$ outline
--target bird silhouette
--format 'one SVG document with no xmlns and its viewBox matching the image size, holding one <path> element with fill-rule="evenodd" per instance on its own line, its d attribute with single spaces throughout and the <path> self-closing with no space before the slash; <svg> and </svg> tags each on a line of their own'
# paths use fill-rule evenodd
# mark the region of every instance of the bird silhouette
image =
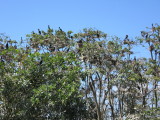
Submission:
<svg viewBox="0 0 160 120">
<path fill-rule="evenodd" d="M 69 52 L 70 48 L 67 48 L 66 52 Z"/>
<path fill-rule="evenodd" d="M 82 39 L 77 42 L 80 49 L 81 48 L 83 47 L 83 43 Z"/>
<path fill-rule="evenodd" d="M 145 37 L 147 40 L 148 36 L 148 32 Z"/>
<path fill-rule="evenodd" d="M 126 35 L 125 39 L 128 39 L 128 35 Z"/>
<path fill-rule="evenodd" d="M 137 87 L 140 91 L 140 86 L 138 86 Z"/>
<path fill-rule="evenodd" d="M 49 47 L 49 50 L 52 52 L 56 51 L 55 50 L 55 46 L 54 48 L 51 44 Z"/>
<path fill-rule="evenodd" d="M 136 57 L 134 57 L 134 61 L 136 61 Z"/>
<path fill-rule="evenodd" d="M 73 36 L 71 36 L 71 39 L 73 39 Z"/>
<path fill-rule="evenodd" d="M 50 26 L 48 24 L 48 29 L 50 29 Z"/>
<path fill-rule="evenodd" d="M 62 30 L 59 26 L 59 30 L 62 31 Z"/>
<path fill-rule="evenodd" d="M 9 45 L 7 41 L 6 48 L 7 50 L 9 47 Z"/>
<path fill-rule="evenodd" d="M 98 30 L 97 31 L 97 38 L 101 37 L 100 36 Z"/>
<path fill-rule="evenodd" d="M 39 28 L 38 31 L 41 36 L 41 32 Z"/>
<path fill-rule="evenodd" d="M 40 66 L 43 62 L 43 61 L 42 59 L 39 63 Z"/>
</svg>

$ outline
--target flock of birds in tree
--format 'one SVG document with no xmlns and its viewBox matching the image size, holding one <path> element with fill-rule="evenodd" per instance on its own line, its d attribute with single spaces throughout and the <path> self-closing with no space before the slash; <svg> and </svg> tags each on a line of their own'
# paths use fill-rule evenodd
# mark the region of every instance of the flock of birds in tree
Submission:
<svg viewBox="0 0 160 120">
<path fill-rule="evenodd" d="M 1 43 L 1 50 L 6 49 L 9 49 L 10 46 L 12 46 L 12 43 L 10 39 L 9 42 L 8 40 L 5 46 L 5 49 L 3 43 L 2 45 Z M 134 41 L 130 41 L 129 38 L 129 37 L 130 36 L 126 35 L 124 40 L 123 43 L 126 44 L 131 45 L 129 44 L 134 44 Z M 146 39 L 148 39 L 152 34 L 151 35 L 147 32 L 141 31 L 142 38 L 143 37 Z M 47 47 L 49 47 L 50 52 L 54 52 L 56 49 L 56 47 L 51 44 Z M 83 47 L 83 42 L 84 42 L 81 38 L 78 42 L 77 40 L 78 47 L 81 48 Z M 148 42 L 150 47 L 149 48 L 150 51 L 152 56 L 153 56 L 152 54 L 154 53 L 152 53 L 154 49 L 153 43 L 152 45 L 150 42 Z M 38 34 L 41 35 L 42 35 L 42 32 L 45 36 L 45 32 L 40 30 L 39 28 L 38 30 Z M 152 27 L 151 29 L 153 33 L 154 33 L 156 29 L 152 23 Z M 97 31 L 96 35 L 98 39 L 99 37 L 100 39 L 100 33 Z M 155 50 L 155 59 L 158 53 L 156 49 Z M 59 27 L 59 31 L 62 32 L 64 31 Z M 48 30 L 52 30 L 49 25 L 48 26 Z M 16 43 L 15 42 L 14 48 L 17 49 Z M 21 36 L 21 45 L 23 42 L 23 40 Z M 39 64 L 42 64 L 43 61 L 41 60 Z M 68 52 L 69 51 L 69 47 L 66 51 Z M 35 34 L 35 32 L 32 32 L 32 34 Z M 71 36 L 71 39 L 73 39 L 73 36 Z M 1 57 L 1 62 L 2 60 L 2 55 Z M 27 49 L 28 49 L 27 45 L 26 48 Z M 135 56 L 134 59 L 135 60 L 136 60 Z M 80 53 L 80 48 L 79 51 Z M 160 40 L 159 41 L 160 43 Z"/>
</svg>

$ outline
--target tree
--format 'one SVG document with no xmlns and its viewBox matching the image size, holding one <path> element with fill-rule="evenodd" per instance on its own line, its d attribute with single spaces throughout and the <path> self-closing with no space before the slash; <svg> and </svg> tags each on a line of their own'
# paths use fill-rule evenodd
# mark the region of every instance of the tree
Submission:
<svg viewBox="0 0 160 120">
<path fill-rule="evenodd" d="M 115 36 L 111 37 L 102 31 L 90 28 L 88 29 L 84 28 L 82 32 L 74 33 L 71 31 L 66 32 L 61 29 L 55 30 L 51 29 L 48 25 L 48 30 L 44 31 L 39 29 L 37 33 L 33 32 L 27 36 L 26 40 L 21 38 L 21 42 L 14 41 L 3 35 L 1 35 L 0 44 L 0 87 L 1 85 L 0 93 L 2 97 L 0 96 L 1 118 L 5 120 L 12 119 L 57 119 L 68 120 L 95 119 L 102 120 L 106 119 L 117 120 L 143 119 L 141 120 L 154 119 L 158 119 L 160 107 L 159 105 L 160 99 L 159 85 L 160 81 L 159 67 L 160 63 L 160 35 L 159 33 L 160 29 L 159 25 L 152 25 L 152 31 L 141 31 L 142 36 L 136 40 L 131 40 L 130 36 L 126 35 L 124 41 Z M 134 50 L 138 45 L 147 46 L 150 53 L 150 58 L 134 57 Z"/>
<path fill-rule="evenodd" d="M 160 26 L 157 24 L 152 24 L 151 28 L 147 28 L 151 31 L 141 31 L 142 38 L 140 38 L 138 39 L 140 43 L 141 44 L 148 49 L 150 53 L 150 57 L 146 62 L 146 70 L 145 74 L 147 74 L 149 79 L 148 81 L 150 86 L 150 90 L 149 87 L 148 85 L 148 87 L 149 91 L 147 95 L 149 96 L 149 100 L 144 102 L 148 103 L 151 102 L 151 105 L 148 105 L 148 108 L 144 109 L 144 117 L 148 116 L 153 118 L 157 118 L 158 116 L 156 115 L 160 114 L 158 111 L 159 111 L 160 106 L 158 105 L 160 98 L 159 90 L 160 74 L 160 55 Z"/>
<path fill-rule="evenodd" d="M 39 29 L 39 33 L 34 33 L 28 36 L 29 41 L 26 42 L 22 40 L 20 46 L 13 47 L 13 41 L 11 40 L 6 42 L 6 44 L 3 40 L 1 46 L 5 46 L 5 50 L 1 48 L 1 62 L 0 66 L 2 71 L 1 72 L 1 92 L 3 104 L 2 103 L 3 108 L 2 115 L 3 119 L 43 119 L 73 119 L 86 117 L 84 112 L 86 112 L 85 107 L 82 103 L 86 103 L 83 99 L 82 100 L 78 91 L 80 84 L 79 76 L 79 72 L 81 69 L 77 60 L 74 52 L 66 50 L 65 48 L 69 48 L 68 43 L 63 43 L 58 39 L 64 40 L 64 42 L 69 39 L 66 35 L 66 33 L 60 30 L 57 30 L 54 35 L 52 34 L 53 30 L 49 28 L 48 32 L 40 31 Z M 73 116 L 69 115 L 71 114 L 68 110 L 76 112 L 81 112 L 81 114 L 77 114 Z M 56 47 L 55 51 L 52 47 Z M 68 36 L 69 34 L 72 32 L 68 32 Z M 77 108 L 73 108 L 74 105 Z M 26 47 L 21 48 L 25 45 Z M 69 102 L 73 101 L 73 103 Z"/>
</svg>

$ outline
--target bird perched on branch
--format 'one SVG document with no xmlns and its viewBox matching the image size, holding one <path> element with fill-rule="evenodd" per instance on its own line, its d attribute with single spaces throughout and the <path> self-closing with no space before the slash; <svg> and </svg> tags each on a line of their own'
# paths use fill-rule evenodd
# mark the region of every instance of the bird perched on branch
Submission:
<svg viewBox="0 0 160 120">
<path fill-rule="evenodd" d="M 124 44 L 129 44 L 129 41 L 128 36 L 127 34 L 124 40 Z"/>
<path fill-rule="evenodd" d="M 43 61 L 42 59 L 39 63 L 40 66 L 43 62 Z"/>
<path fill-rule="evenodd" d="M 52 53 L 53 52 L 55 51 L 55 47 L 50 44 L 49 49 Z"/>
<path fill-rule="evenodd" d="M 41 35 L 41 33 L 40 29 L 38 29 L 39 35 Z"/>
<path fill-rule="evenodd" d="M 59 30 L 62 31 L 62 30 L 59 26 Z"/>
<path fill-rule="evenodd" d="M 80 49 L 81 48 L 83 47 L 83 43 L 82 39 L 77 42 Z"/>
<path fill-rule="evenodd" d="M 134 61 L 136 61 L 136 57 L 134 57 Z"/>
<path fill-rule="evenodd" d="M 50 26 L 48 24 L 48 29 L 50 29 Z"/>
<path fill-rule="evenodd" d="M 7 50 L 9 47 L 9 45 L 7 41 L 6 48 Z"/>
<path fill-rule="evenodd" d="M 98 29 L 97 32 L 97 38 L 101 37 L 100 36 Z"/>
<path fill-rule="evenodd" d="M 128 35 L 126 35 L 125 39 L 128 39 Z"/>
</svg>

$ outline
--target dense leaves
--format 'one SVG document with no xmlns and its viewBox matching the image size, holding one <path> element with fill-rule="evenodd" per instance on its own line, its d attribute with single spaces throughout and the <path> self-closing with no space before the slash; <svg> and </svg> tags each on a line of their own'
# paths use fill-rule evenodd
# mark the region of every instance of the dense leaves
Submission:
<svg viewBox="0 0 160 120">
<path fill-rule="evenodd" d="M 151 31 L 141 31 L 141 37 L 133 41 L 132 41 L 127 34 L 122 41 L 119 37 L 111 37 L 101 31 L 90 28 L 88 29 L 83 29 L 83 31 L 75 34 L 71 31 L 66 32 L 61 29 L 55 30 L 51 29 L 49 25 L 47 31 L 39 30 L 28 35 L 27 38 L 20 41 L 15 41 L 10 39 L 2 34 L 0 40 L 0 88 L 0 96 L 1 118 L 5 120 L 12 119 L 36 120 L 43 119 L 62 119 L 67 120 L 96 119 L 100 120 L 111 119 L 115 120 L 130 119 L 144 120 L 151 119 L 155 120 L 159 119 L 160 99 L 160 47 L 160 28 L 157 24 L 151 26 Z M 142 45 L 142 47 L 147 47 L 151 57 L 146 56 L 146 58 L 136 58 L 134 54 L 134 49 L 136 49 L 137 45 Z"/>
</svg>

